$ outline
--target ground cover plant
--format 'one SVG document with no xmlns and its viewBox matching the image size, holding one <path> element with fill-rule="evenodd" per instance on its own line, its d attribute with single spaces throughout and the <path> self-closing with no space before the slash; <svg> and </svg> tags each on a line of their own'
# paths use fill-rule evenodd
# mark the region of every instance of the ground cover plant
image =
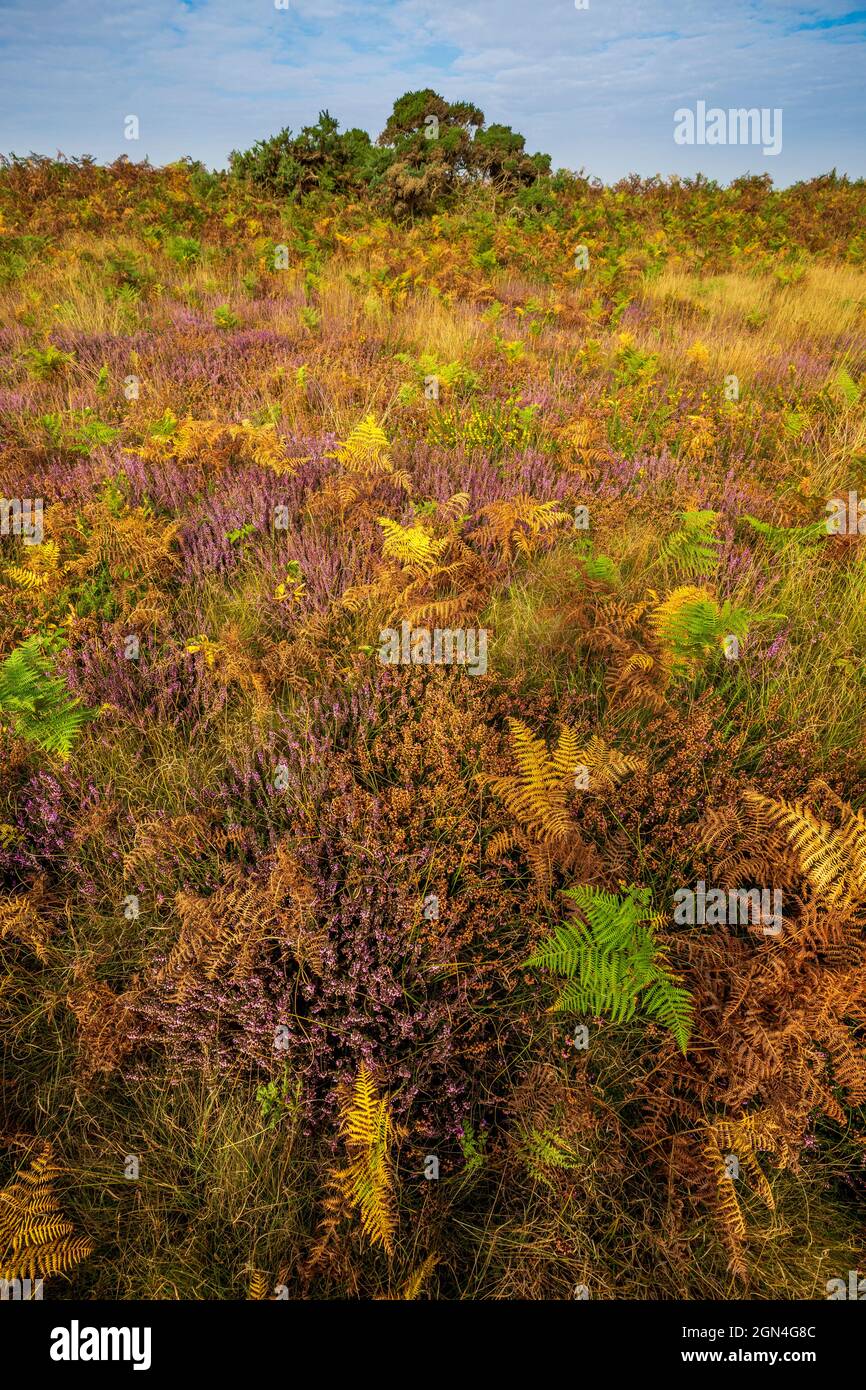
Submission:
<svg viewBox="0 0 866 1390">
<path fill-rule="evenodd" d="M 598 181 L 559 171 L 475 107 L 419 91 L 398 100 L 377 144 L 329 116 L 233 155 L 229 170 L 9 156 L 0 167 L 0 1012 L 5 1058 L 0 1096 L 0 1279 L 45 1279 L 47 1298 L 814 1298 L 865 1258 L 858 1212 L 866 1184 L 866 775 L 863 648 L 866 625 L 866 185 L 831 174 L 778 191 L 767 178 Z"/>
</svg>

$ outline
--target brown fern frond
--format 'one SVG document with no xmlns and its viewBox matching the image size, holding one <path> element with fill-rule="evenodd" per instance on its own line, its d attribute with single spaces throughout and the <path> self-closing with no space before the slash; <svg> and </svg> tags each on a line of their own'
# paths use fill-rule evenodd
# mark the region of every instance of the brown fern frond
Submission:
<svg viewBox="0 0 866 1390">
<path fill-rule="evenodd" d="M 518 552 L 530 557 L 538 549 L 543 537 L 557 527 L 573 519 L 555 500 L 540 501 L 525 494 L 511 498 L 493 501 L 482 508 L 481 515 L 487 520 L 473 532 L 473 540 L 498 548 L 501 561 L 508 564 Z"/>
<path fill-rule="evenodd" d="M 48 959 L 49 945 L 54 929 L 53 924 L 38 910 L 43 896 L 42 885 L 38 883 L 27 893 L 14 895 L 0 900 L 0 941 L 16 939 L 29 950 L 44 964 Z"/>
<path fill-rule="evenodd" d="M 721 1118 L 706 1127 L 704 1134 L 704 1152 L 717 1184 L 717 1212 L 723 1237 L 731 1257 L 731 1269 L 742 1276 L 745 1269 L 744 1251 L 747 1229 L 736 1190 L 735 1181 L 729 1169 L 727 1159 L 732 1157 L 752 1180 L 754 1187 L 769 1210 L 776 1210 L 771 1188 L 756 1158 L 756 1152 L 772 1152 L 780 1169 L 788 1165 L 787 1145 L 770 1117 L 748 1114 L 736 1120 Z"/>
<path fill-rule="evenodd" d="M 598 467 L 609 457 L 609 448 L 600 422 L 584 415 L 568 423 L 559 435 L 564 447 L 560 454 L 560 465 L 564 472 L 577 475 L 584 481 L 590 481 L 597 476 Z"/>
<path fill-rule="evenodd" d="M 826 1019 L 821 1019 L 816 1030 L 816 1035 L 830 1055 L 835 1081 L 844 1090 L 847 1103 L 853 1107 L 866 1103 L 866 1053 L 854 1041 L 849 1030 L 840 1024 Z"/>
<path fill-rule="evenodd" d="M 128 1007 L 130 1000 L 126 995 L 115 993 L 105 981 L 96 979 L 91 965 L 79 964 L 75 971 L 74 982 L 66 996 L 66 1002 L 78 1025 L 78 1063 L 81 1079 L 88 1080 L 99 1073 L 110 1073 L 115 1071 L 128 1054 L 132 1046 L 130 1034 Z"/>
<path fill-rule="evenodd" d="M 440 502 L 437 507 L 437 516 L 448 523 L 455 523 L 465 515 L 470 504 L 470 493 L 458 492 L 444 502 Z"/>
</svg>

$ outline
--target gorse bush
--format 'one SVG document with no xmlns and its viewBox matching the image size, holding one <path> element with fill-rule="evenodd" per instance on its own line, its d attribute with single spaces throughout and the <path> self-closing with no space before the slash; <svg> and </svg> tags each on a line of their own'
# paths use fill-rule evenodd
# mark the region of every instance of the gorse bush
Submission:
<svg viewBox="0 0 866 1390">
<path fill-rule="evenodd" d="M 258 141 L 247 151 L 233 151 L 230 157 L 230 170 L 235 176 L 253 183 L 280 197 L 302 196 L 312 192 L 328 193 L 357 191 L 381 175 L 388 159 L 373 146 L 366 132 L 356 129 L 340 132 L 339 122 L 326 111 L 321 111 L 316 125 L 304 127 L 296 137 L 287 127 L 270 139 Z"/>
<path fill-rule="evenodd" d="M 315 125 L 306 127 L 295 137 L 288 128 L 244 151 L 231 152 L 230 172 L 278 196 L 294 198 L 313 193 L 358 193 L 366 189 L 375 189 L 383 204 L 399 216 L 429 213 L 456 193 L 463 182 L 479 179 L 489 181 L 502 191 L 512 191 L 533 183 L 539 176 L 549 173 L 549 155 L 526 155 L 524 138 L 505 125 L 485 126 L 483 113 L 470 103 L 449 103 L 431 89 L 408 93 L 399 98 L 375 146 L 365 132 L 357 129 L 340 132 L 338 121 L 324 110 Z"/>
</svg>

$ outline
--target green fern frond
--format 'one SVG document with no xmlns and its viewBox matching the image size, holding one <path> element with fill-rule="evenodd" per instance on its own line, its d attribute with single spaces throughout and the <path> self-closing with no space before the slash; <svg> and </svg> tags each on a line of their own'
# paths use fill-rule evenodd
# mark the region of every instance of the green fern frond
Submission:
<svg viewBox="0 0 866 1390">
<path fill-rule="evenodd" d="M 541 1130 L 533 1126 L 522 1134 L 522 1148 L 527 1166 L 536 1176 L 544 1177 L 546 1169 L 573 1170 L 580 1165 L 580 1157 L 563 1138 L 552 1130 Z"/>
<path fill-rule="evenodd" d="M 612 558 L 605 555 L 597 555 L 584 560 L 584 571 L 588 579 L 595 583 L 603 583 L 613 588 L 619 588 L 623 580 L 618 565 Z"/>
<path fill-rule="evenodd" d="M 690 675 L 708 654 L 719 649 L 729 635 L 733 635 L 743 641 L 757 616 L 743 608 L 736 608 L 727 600 L 722 607 L 707 589 L 685 584 L 673 590 L 651 613 L 650 622 L 663 649 L 665 661 L 673 675 Z"/>
<path fill-rule="evenodd" d="M 747 514 L 741 517 L 754 531 L 758 533 L 773 550 L 778 553 L 783 551 L 788 547 L 816 543 L 827 539 L 828 528 L 826 519 L 800 526 L 786 527 L 773 525 Z"/>
<path fill-rule="evenodd" d="M 662 548 L 662 556 L 678 574 L 709 574 L 717 568 L 721 543 L 715 532 L 715 525 L 720 514 L 711 510 L 691 510 L 680 513 L 678 529 L 667 540 Z"/>
<path fill-rule="evenodd" d="M 47 752 L 67 757 L 82 726 L 93 714 L 76 699 L 72 699 L 64 681 L 54 675 L 51 660 L 52 646 L 44 637 L 37 635 L 28 639 L 13 651 L 0 668 L 0 718 L 7 718 L 17 734 L 36 743 Z"/>
<path fill-rule="evenodd" d="M 639 1008 L 670 1031 L 682 1051 L 686 1051 L 691 1026 L 692 1004 L 690 995 L 659 961 L 653 935 L 648 891 L 632 888 L 623 897 L 583 885 L 567 890 L 565 895 L 576 905 L 577 913 L 567 921 L 557 924 L 551 937 L 528 959 L 527 966 L 542 969 L 566 981 L 554 1005 L 554 1010 L 607 1016 L 614 1022 L 627 1022 Z"/>
</svg>

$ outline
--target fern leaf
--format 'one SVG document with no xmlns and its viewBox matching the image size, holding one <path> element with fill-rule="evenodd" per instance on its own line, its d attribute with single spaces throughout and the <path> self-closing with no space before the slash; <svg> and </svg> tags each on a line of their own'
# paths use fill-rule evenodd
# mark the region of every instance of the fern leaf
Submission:
<svg viewBox="0 0 866 1390">
<path fill-rule="evenodd" d="M 333 1180 L 349 1206 L 359 1210 L 362 1228 L 372 1245 L 381 1245 L 389 1256 L 393 1255 L 397 1221 L 394 1188 L 395 1183 L 392 1150 L 395 1135 L 387 1097 L 378 1097 L 370 1070 L 362 1063 L 351 1093 L 343 1104 L 341 1116 L 341 1131 L 350 1161 L 347 1166 L 333 1174 Z"/>
<path fill-rule="evenodd" d="M 75 699 L 71 699 L 65 683 L 53 675 L 49 656 L 50 645 L 38 635 L 28 639 L 13 651 L 0 668 L 0 716 L 7 716 L 18 734 L 35 742 L 46 751 L 67 758 L 82 724 L 93 715 Z"/>
<path fill-rule="evenodd" d="M 679 574 L 708 574 L 717 568 L 721 543 L 713 530 L 720 514 L 709 510 L 694 510 L 681 513 L 679 528 L 667 539 L 662 548 L 662 556 Z"/>
<path fill-rule="evenodd" d="M 250 1274 L 248 1285 L 248 1291 L 247 1296 L 248 1300 L 257 1301 L 265 1300 L 268 1298 L 269 1290 L 268 1278 L 266 1274 L 257 1270 L 253 1270 Z"/>
<path fill-rule="evenodd" d="M 383 556 L 396 560 L 401 564 L 417 571 L 422 574 L 429 574 L 435 569 L 440 555 L 446 543 L 431 536 L 420 526 L 404 527 L 387 517 L 378 517 L 378 523 L 384 531 Z"/>
<path fill-rule="evenodd" d="M 74 1226 L 61 1216 L 53 1185 L 61 1170 L 54 1161 L 51 1145 L 45 1144 L 27 1169 L 22 1169 L 0 1193 L 0 1278 L 9 1281 L 26 1278 L 33 1280 L 68 1271 L 92 1252 L 93 1246 L 86 1238 L 74 1235 Z"/>
<path fill-rule="evenodd" d="M 347 471 L 368 474 L 391 471 L 390 452 L 390 443 L 385 433 L 372 414 L 368 415 L 352 429 L 346 440 L 338 443 L 335 451 L 327 456 L 337 459 Z"/>
<path fill-rule="evenodd" d="M 866 893 L 866 823 L 862 815 L 848 811 L 843 830 L 835 831 L 827 822 L 819 820 L 803 802 L 776 801 L 749 790 L 744 793 L 744 801 L 783 829 L 796 855 L 802 872 L 819 896 L 832 906 L 850 905 Z"/>
<path fill-rule="evenodd" d="M 584 885 L 577 885 L 564 894 L 576 905 L 578 915 L 555 926 L 553 933 L 525 963 L 531 968 L 541 968 L 567 982 L 554 1003 L 555 1010 L 603 1015 L 618 1023 L 628 1021 L 640 1006 L 648 1016 L 657 1018 L 671 1033 L 681 1050 L 686 1052 L 692 1021 L 692 997 L 659 961 L 650 923 L 647 893 L 633 888 L 622 897 Z"/>
</svg>

